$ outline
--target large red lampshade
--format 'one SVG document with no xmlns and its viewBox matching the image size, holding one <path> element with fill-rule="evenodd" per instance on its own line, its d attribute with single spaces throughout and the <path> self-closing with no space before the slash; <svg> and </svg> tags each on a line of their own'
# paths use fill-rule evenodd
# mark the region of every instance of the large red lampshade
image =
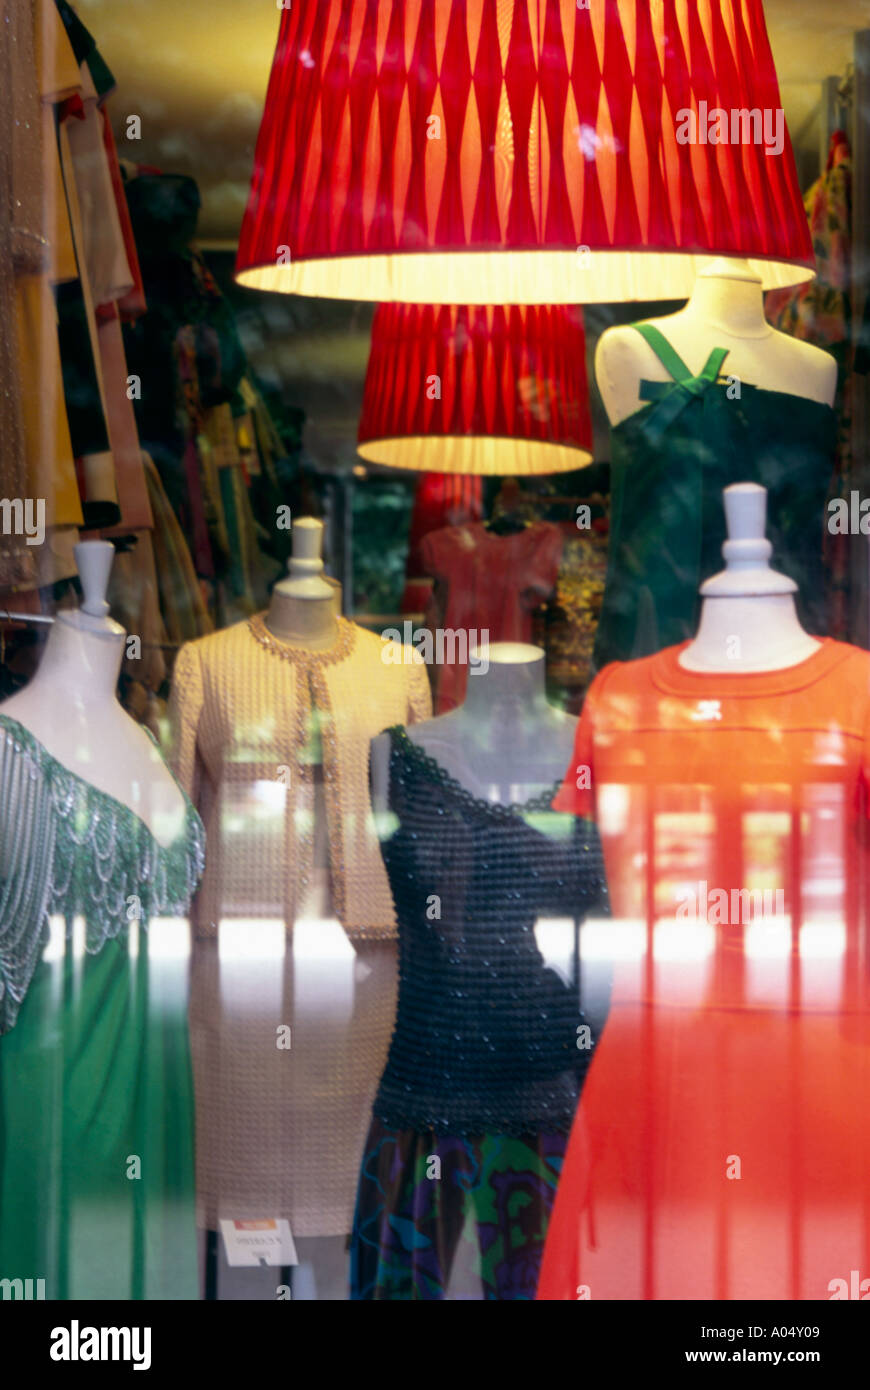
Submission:
<svg viewBox="0 0 870 1390">
<path fill-rule="evenodd" d="M 753 262 L 767 288 L 798 283 L 812 275 L 813 257 L 760 0 L 546 0 L 295 0 L 282 16 L 236 265 L 239 282 L 257 288 L 352 299 L 463 304 L 585 302 L 687 297 L 699 257 L 740 256 Z"/>
<path fill-rule="evenodd" d="M 576 306 L 458 306 L 385 304 L 376 309 L 358 438 L 358 453 L 368 461 L 409 469 L 458 474 L 517 475 L 543 474 L 580 468 L 590 461 L 592 439 L 582 313 Z"/>
</svg>

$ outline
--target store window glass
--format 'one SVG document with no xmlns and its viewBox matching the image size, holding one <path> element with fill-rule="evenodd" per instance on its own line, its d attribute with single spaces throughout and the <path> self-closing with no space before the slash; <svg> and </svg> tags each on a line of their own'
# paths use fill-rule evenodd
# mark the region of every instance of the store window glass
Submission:
<svg viewBox="0 0 870 1390">
<path fill-rule="evenodd" d="M 622 0 L 289 0 L 284 4 L 7 0 L 0 54 L 0 1299 L 43 1301 L 816 1301 L 870 1298 L 870 944 L 867 894 L 870 691 L 867 264 L 870 5 L 864 0 L 705 0 L 649 6 Z"/>
</svg>

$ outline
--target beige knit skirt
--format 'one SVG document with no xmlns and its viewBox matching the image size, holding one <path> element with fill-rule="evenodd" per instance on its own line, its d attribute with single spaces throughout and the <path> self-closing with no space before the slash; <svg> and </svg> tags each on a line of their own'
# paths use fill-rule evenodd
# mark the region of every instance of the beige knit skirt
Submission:
<svg viewBox="0 0 870 1390">
<path fill-rule="evenodd" d="M 376 1089 L 384 1065 L 394 1019 L 397 975 L 395 942 L 358 942 L 353 949 L 335 921 L 285 935 L 280 923 L 222 928 L 222 938 L 196 940 L 192 960 L 190 1027 L 196 1095 L 197 1224 L 214 1231 L 220 1218 L 284 1217 L 296 1236 L 328 1236 L 350 1232 L 359 1167 Z M 313 928 L 323 926 L 329 933 L 319 954 Z"/>
</svg>

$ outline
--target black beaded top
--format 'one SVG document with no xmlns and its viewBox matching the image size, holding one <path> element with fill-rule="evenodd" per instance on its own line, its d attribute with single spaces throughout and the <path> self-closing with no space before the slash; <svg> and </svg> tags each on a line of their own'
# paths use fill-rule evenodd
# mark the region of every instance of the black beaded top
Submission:
<svg viewBox="0 0 870 1390">
<path fill-rule="evenodd" d="M 390 729 L 389 825 L 381 845 L 399 922 L 399 991 L 395 1029 L 373 1112 L 390 1127 L 465 1134 L 568 1131 L 590 1057 L 577 993 L 543 962 L 533 930 L 538 917 L 579 919 L 591 908 L 607 914 L 607 893 L 600 845 L 594 824 L 549 809 L 557 787 L 521 805 L 503 806 L 476 798 L 398 727 Z"/>
</svg>

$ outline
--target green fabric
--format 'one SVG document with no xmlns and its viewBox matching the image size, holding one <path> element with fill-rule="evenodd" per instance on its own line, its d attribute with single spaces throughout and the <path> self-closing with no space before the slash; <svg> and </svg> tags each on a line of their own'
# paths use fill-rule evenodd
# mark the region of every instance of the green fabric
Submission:
<svg viewBox="0 0 870 1390">
<path fill-rule="evenodd" d="M 163 848 L 135 812 L 58 763 L 25 727 L 0 712 L 0 803 L 3 813 L 0 847 L 0 1279 L 43 1281 L 47 1299 L 195 1299 L 198 1295 L 194 1201 L 193 1096 L 186 1013 L 187 961 L 173 939 L 172 918 L 185 914 L 203 865 L 203 826 L 187 797 L 184 828 L 173 843 Z"/>
<path fill-rule="evenodd" d="M 99 790 L 57 761 L 25 727 L 0 711 L 0 806 L 14 808 L 3 824 L 0 866 L 0 1036 L 12 1028 L 35 966 L 47 939 L 50 914 L 59 914 L 71 922 L 78 913 L 84 918 L 87 951 L 94 955 L 108 939 L 126 935 L 130 921 L 185 914 L 204 864 L 204 831 L 198 814 L 179 785 L 186 809 L 183 832 L 166 848 L 158 843 L 142 820 L 125 804 Z"/>
<path fill-rule="evenodd" d="M 611 435 L 611 514 L 607 577 L 594 650 L 594 665 L 599 670 L 612 661 L 640 658 L 693 637 L 699 617 L 699 585 L 723 566 L 721 548 L 726 536 L 722 489 L 736 482 L 758 482 L 768 491 L 767 534 L 773 545 L 772 564 L 796 581 L 798 612 L 806 630 L 822 635 L 826 630 L 825 580 L 822 553 L 825 507 L 836 441 L 836 414 L 829 406 L 787 393 L 770 391 L 739 381 L 720 381 L 729 350 L 716 346 L 699 374 L 694 377 L 659 329 L 649 324 L 633 325 L 663 363 L 672 380 L 663 382 L 640 381 L 640 408 L 613 428 Z"/>
<path fill-rule="evenodd" d="M 184 996 L 184 962 L 149 962 L 150 937 L 143 931 L 139 956 L 130 955 L 125 942 L 112 939 L 94 956 L 69 953 L 38 966 L 15 1027 L 0 1039 L 0 1278 L 44 1279 L 47 1299 L 196 1299 L 198 1295 L 194 1201 L 193 1093 Z M 135 1156 L 141 1160 L 141 1177 L 128 1176 Z"/>
</svg>

